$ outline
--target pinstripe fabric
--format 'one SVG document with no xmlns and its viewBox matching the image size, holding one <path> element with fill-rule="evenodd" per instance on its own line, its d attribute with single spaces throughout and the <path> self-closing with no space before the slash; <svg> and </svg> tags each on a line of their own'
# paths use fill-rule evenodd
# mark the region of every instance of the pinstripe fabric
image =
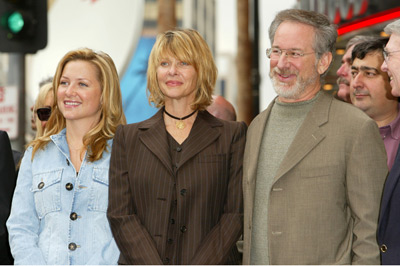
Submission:
<svg viewBox="0 0 400 266">
<path fill-rule="evenodd" d="M 155 116 L 143 122 L 119 127 L 115 135 L 110 166 L 110 184 L 108 216 L 113 234 L 121 252 L 119 264 L 227 264 L 233 262 L 233 249 L 237 253 L 235 244 L 242 232 L 243 211 L 242 206 L 242 165 L 246 127 L 244 123 L 224 121 L 217 119 L 205 111 L 199 112 L 190 134 L 183 147 L 180 161 L 174 175 L 166 132 L 161 110 Z M 176 217 L 171 217 L 171 208 L 176 208 Z M 175 245 L 172 249 L 167 245 Z M 171 232 L 175 232 L 171 237 Z"/>
</svg>

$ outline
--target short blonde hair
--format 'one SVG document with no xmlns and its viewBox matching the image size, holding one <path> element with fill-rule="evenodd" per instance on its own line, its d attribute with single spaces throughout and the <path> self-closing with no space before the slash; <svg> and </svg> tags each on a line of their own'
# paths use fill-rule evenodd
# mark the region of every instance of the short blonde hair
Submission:
<svg viewBox="0 0 400 266">
<path fill-rule="evenodd" d="M 52 84 L 53 83 L 49 82 L 42 85 L 39 89 L 39 93 L 36 99 L 33 112 L 36 117 L 35 122 L 37 130 L 36 131 L 36 138 L 41 137 L 44 133 L 44 129 L 42 126 L 42 121 L 39 120 L 36 113 L 36 110 L 40 108 L 46 107 L 45 104 L 46 98 L 50 96 L 53 97 L 53 101 L 54 101 L 54 97 L 52 88 Z"/>
<path fill-rule="evenodd" d="M 149 94 L 149 102 L 154 103 L 157 109 L 165 105 L 165 97 L 159 86 L 157 76 L 157 69 L 162 59 L 169 55 L 176 57 L 179 60 L 188 63 L 194 67 L 197 73 L 197 79 L 196 84 L 197 90 L 194 102 L 192 104 L 192 109 L 204 110 L 211 104 L 213 91 L 216 82 L 217 74 L 217 69 L 211 52 L 208 45 L 198 32 L 192 29 L 179 29 L 169 31 L 159 34 L 150 54 L 147 75 L 147 87 Z"/>
<path fill-rule="evenodd" d="M 107 149 L 107 140 L 113 138 L 118 125 L 127 123 L 125 117 L 122 107 L 122 99 L 118 74 L 114 63 L 110 56 L 103 52 L 96 52 L 88 48 L 83 48 L 68 52 L 61 60 L 58 65 L 53 80 L 53 85 L 54 101 L 51 115 L 47 123 L 45 134 L 41 137 L 30 142 L 33 147 L 32 160 L 36 151 L 40 148 L 44 148 L 50 140 L 50 136 L 59 133 L 62 129 L 66 127 L 66 122 L 57 105 L 57 92 L 61 77 L 64 69 L 67 64 L 72 61 L 84 61 L 93 64 L 98 71 L 98 79 L 100 83 L 102 91 L 101 96 L 101 114 L 99 123 L 86 134 L 83 139 L 83 143 L 88 149 L 88 157 L 89 161 L 93 162 L 102 158 L 103 151 Z"/>
</svg>

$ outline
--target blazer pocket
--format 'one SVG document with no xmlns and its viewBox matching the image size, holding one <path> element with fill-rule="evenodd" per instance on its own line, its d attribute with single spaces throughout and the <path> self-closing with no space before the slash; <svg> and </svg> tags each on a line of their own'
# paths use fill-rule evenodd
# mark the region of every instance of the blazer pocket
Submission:
<svg viewBox="0 0 400 266">
<path fill-rule="evenodd" d="M 311 167 L 307 169 L 301 170 L 299 170 L 300 174 L 301 177 L 306 178 L 311 178 L 326 177 L 334 175 L 337 175 L 338 171 L 341 168 L 338 166 L 325 166 L 323 167 Z"/>
<path fill-rule="evenodd" d="M 33 174 L 32 185 L 30 190 L 34 196 L 35 205 L 37 213 L 40 219 L 50 212 L 59 211 L 61 210 L 61 181 L 63 169 L 57 169 L 55 170 Z"/>
<path fill-rule="evenodd" d="M 110 168 L 98 168 L 94 167 L 92 175 L 92 185 L 90 191 L 90 196 L 88 208 L 91 211 L 97 211 L 106 212 L 108 205 L 109 181 L 109 177 L 108 173 Z"/>
<path fill-rule="evenodd" d="M 200 155 L 198 158 L 198 162 L 201 163 L 217 163 L 225 161 L 226 157 L 226 154 L 213 154 L 211 155 Z"/>
</svg>

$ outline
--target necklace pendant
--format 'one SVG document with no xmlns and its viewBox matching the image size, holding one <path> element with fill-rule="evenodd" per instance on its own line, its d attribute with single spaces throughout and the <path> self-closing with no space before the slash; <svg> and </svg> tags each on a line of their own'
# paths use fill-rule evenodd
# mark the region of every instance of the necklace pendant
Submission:
<svg viewBox="0 0 400 266">
<path fill-rule="evenodd" d="M 185 128 L 186 125 L 185 125 L 184 121 L 180 120 L 176 122 L 176 127 L 181 130 Z"/>
</svg>

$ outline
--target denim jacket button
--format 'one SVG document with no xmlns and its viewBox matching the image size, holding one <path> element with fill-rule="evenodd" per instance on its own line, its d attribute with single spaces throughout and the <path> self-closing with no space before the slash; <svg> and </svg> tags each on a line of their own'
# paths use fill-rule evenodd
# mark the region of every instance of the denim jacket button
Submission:
<svg viewBox="0 0 400 266">
<path fill-rule="evenodd" d="M 77 213 L 74 212 L 70 214 L 70 219 L 74 221 L 74 219 L 75 221 L 78 217 Z"/>
<path fill-rule="evenodd" d="M 66 186 L 65 186 L 68 191 L 71 191 L 73 188 L 73 184 L 71 183 L 67 183 Z"/>
<path fill-rule="evenodd" d="M 38 189 L 42 189 L 44 186 L 45 185 L 44 182 L 40 182 L 38 185 Z"/>
<path fill-rule="evenodd" d="M 75 243 L 71 243 L 68 245 L 68 249 L 72 251 L 76 250 L 77 246 Z"/>
</svg>

